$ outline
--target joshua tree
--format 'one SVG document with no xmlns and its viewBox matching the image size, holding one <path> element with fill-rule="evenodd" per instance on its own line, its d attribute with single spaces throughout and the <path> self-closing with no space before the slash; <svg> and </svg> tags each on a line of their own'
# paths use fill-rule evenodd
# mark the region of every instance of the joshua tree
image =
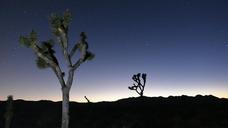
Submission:
<svg viewBox="0 0 228 128">
<path fill-rule="evenodd" d="M 54 35 L 57 38 L 56 42 L 58 42 L 65 60 L 66 61 L 67 69 L 66 76 L 59 64 L 60 63 L 56 57 L 55 52 L 53 48 L 55 41 L 54 40 L 50 40 L 42 42 L 39 42 L 35 31 L 33 31 L 27 36 L 20 36 L 20 43 L 25 46 L 32 49 L 36 55 L 37 57 L 36 61 L 38 68 L 42 69 L 47 68 L 51 68 L 57 77 L 61 86 L 62 96 L 62 123 L 61 128 L 68 128 L 69 124 L 69 95 L 73 80 L 75 70 L 77 70 L 81 64 L 85 62 L 94 58 L 94 54 L 88 51 L 88 45 L 86 40 L 87 38 L 86 34 L 82 31 L 80 35 L 80 40 L 74 44 L 74 45 L 70 50 L 69 47 L 69 40 L 68 35 L 69 25 L 71 21 L 71 14 L 68 10 L 64 12 L 63 16 L 55 14 L 51 16 L 50 20 L 52 31 Z M 77 50 L 79 50 L 80 56 L 77 60 L 73 61 L 73 57 Z"/>
<path fill-rule="evenodd" d="M 133 75 L 132 79 L 137 83 L 137 86 L 134 82 L 133 85 L 134 86 L 131 86 L 127 87 L 131 90 L 135 90 L 140 96 L 141 98 L 143 95 L 143 94 L 146 82 L 146 74 L 144 73 L 143 72 L 142 76 L 141 75 L 141 73 L 136 74 L 138 75 Z M 143 81 L 143 83 L 141 83 L 141 79 Z M 142 78 L 139 78 L 141 77 L 142 77 Z"/>
<path fill-rule="evenodd" d="M 10 95 L 10 97 L 9 95 L 6 103 L 6 109 L 4 117 L 5 119 L 5 128 L 10 128 L 11 126 L 12 119 L 13 115 L 13 96 Z"/>
</svg>

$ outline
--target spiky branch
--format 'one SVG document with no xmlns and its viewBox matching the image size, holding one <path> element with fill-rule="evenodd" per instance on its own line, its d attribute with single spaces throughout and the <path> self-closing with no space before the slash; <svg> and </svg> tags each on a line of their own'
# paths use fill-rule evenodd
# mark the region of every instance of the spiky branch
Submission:
<svg viewBox="0 0 228 128">
<path fill-rule="evenodd" d="M 142 98 L 143 95 L 146 82 L 146 75 L 144 72 L 141 76 L 141 73 L 136 74 L 138 75 L 133 75 L 132 78 L 136 83 L 137 84 L 133 83 L 133 86 L 131 86 L 127 87 L 131 90 L 133 90 L 137 92 L 137 94 L 139 94 Z M 141 77 L 143 78 L 140 78 Z"/>
</svg>

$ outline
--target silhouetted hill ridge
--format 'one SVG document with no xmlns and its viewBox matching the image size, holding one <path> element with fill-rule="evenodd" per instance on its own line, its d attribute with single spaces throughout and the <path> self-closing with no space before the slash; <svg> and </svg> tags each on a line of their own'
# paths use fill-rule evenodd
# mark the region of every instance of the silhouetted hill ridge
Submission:
<svg viewBox="0 0 228 128">
<path fill-rule="evenodd" d="M 115 101 L 118 103 L 139 103 L 137 102 L 142 103 L 173 103 L 177 102 L 188 103 L 212 103 L 217 102 L 228 101 L 228 99 L 224 98 L 219 98 L 212 95 L 208 95 L 202 96 L 203 95 L 190 96 L 183 95 L 181 96 L 177 96 L 161 97 L 133 97 L 122 99 Z"/>
<path fill-rule="evenodd" d="M 210 101 L 227 100 L 228 100 L 227 98 L 219 98 L 215 96 L 211 95 L 198 95 L 194 96 L 180 95 L 182 96 L 177 96 L 161 97 L 163 96 L 155 97 L 149 97 L 145 96 L 141 97 L 133 97 L 125 98 L 114 101 L 106 101 L 90 102 L 93 103 L 109 103 L 118 102 L 116 103 L 121 102 L 131 102 L 144 101 L 148 101 L 152 102 L 161 101 L 174 100 L 172 101 L 181 100 L 193 100 Z M 30 100 L 18 99 L 13 101 L 20 102 L 44 102 L 49 103 L 53 102 L 55 103 L 62 102 L 60 101 L 44 100 L 32 101 Z M 71 103 L 74 103 L 83 104 L 88 102 L 81 102 L 71 101 Z M 4 101 L 0 101 L 1 102 L 6 102 Z"/>
<path fill-rule="evenodd" d="M 134 97 L 126 98 L 111 102 L 106 101 L 94 103 L 85 103 L 71 102 L 70 105 L 70 127 L 85 128 L 153 128 L 194 128 L 192 127 L 200 128 L 198 127 L 207 128 L 228 128 L 228 99 L 222 98 L 218 98 L 214 96 L 210 95 L 204 96 L 200 95 L 194 96 L 196 97 L 182 95 L 182 96 L 156 97 Z M 61 122 L 61 102 L 54 102 L 46 100 L 34 101 L 14 100 L 14 113 L 13 128 L 53 128 L 60 127 Z M 0 101 L 0 128 L 4 127 L 3 126 L 3 118 L 5 107 L 5 101 Z"/>
</svg>

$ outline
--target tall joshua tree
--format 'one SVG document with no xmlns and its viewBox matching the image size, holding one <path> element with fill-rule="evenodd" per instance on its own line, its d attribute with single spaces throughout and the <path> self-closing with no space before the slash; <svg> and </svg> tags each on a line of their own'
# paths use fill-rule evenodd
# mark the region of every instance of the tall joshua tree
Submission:
<svg viewBox="0 0 228 128">
<path fill-rule="evenodd" d="M 132 76 L 132 79 L 138 84 L 133 83 L 133 86 L 131 86 L 127 87 L 131 90 L 135 90 L 140 96 L 141 98 L 143 95 L 143 94 L 146 82 L 146 75 L 148 74 L 143 73 L 141 76 L 141 73 L 139 73 L 137 74 Z M 143 78 L 140 78 L 141 77 Z"/>
<path fill-rule="evenodd" d="M 62 121 L 61 128 L 68 128 L 69 126 L 69 95 L 71 87 L 73 82 L 74 72 L 78 69 L 80 65 L 88 60 L 92 60 L 94 58 L 94 54 L 88 51 L 88 47 L 87 38 L 86 34 L 82 31 L 80 35 L 80 40 L 74 44 L 74 45 L 70 50 L 69 47 L 68 48 L 69 44 L 68 32 L 70 23 L 72 18 L 71 19 L 71 14 L 68 10 L 66 11 L 65 11 L 63 15 L 57 15 L 55 14 L 51 16 L 50 21 L 52 32 L 56 38 L 57 39 L 56 41 L 59 45 L 62 53 L 66 62 L 67 68 L 67 69 L 66 73 L 62 70 L 59 64 L 60 63 L 58 59 L 56 58 L 55 53 L 54 47 L 55 42 L 54 40 L 43 41 L 43 42 L 38 41 L 37 34 L 34 30 L 27 36 L 20 36 L 20 43 L 25 46 L 32 49 L 37 57 L 36 62 L 37 65 L 39 69 L 51 68 L 57 77 L 59 82 L 61 86 L 62 96 Z M 73 58 L 73 57 L 77 50 L 81 55 L 75 61 L 74 63 Z"/>
</svg>

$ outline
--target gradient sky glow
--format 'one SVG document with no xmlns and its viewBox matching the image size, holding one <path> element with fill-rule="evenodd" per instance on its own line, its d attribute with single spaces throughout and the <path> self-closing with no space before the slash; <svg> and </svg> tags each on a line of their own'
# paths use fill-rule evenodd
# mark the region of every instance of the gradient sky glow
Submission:
<svg viewBox="0 0 228 128">
<path fill-rule="evenodd" d="M 131 76 L 136 73 L 141 72 L 147 73 L 148 79 L 145 91 L 145 96 L 189 95 L 193 96 L 198 94 L 207 95 L 211 94 L 220 97 L 224 97 L 228 98 L 228 13 L 228 0 L 66 0 L 62 1 L 50 0 L 39 0 L 35 1 L 27 0 L 0 0 L 0 7 L 0 73 L 0 100 L 5 100 L 8 95 L 14 95 L 14 99 L 39 100 L 44 99 L 57 101 L 61 100 L 61 94 L 60 85 L 55 75 L 50 69 L 46 70 L 39 70 L 35 64 L 35 57 L 31 49 L 27 49 L 20 46 L 18 40 L 19 36 L 27 34 L 33 29 L 37 31 L 41 41 L 53 38 L 49 25 L 48 18 L 51 13 L 61 13 L 68 8 L 73 14 L 73 20 L 70 29 L 70 40 L 72 45 L 77 41 L 81 31 L 85 31 L 88 35 L 88 41 L 90 46 L 90 50 L 96 54 L 96 58 L 92 61 L 83 64 L 76 73 L 73 85 L 71 91 L 71 100 L 76 101 L 85 102 L 84 96 L 86 96 L 92 101 L 107 101 L 114 100 L 138 95 L 134 91 L 130 91 L 127 87 L 132 85 Z"/>
</svg>

